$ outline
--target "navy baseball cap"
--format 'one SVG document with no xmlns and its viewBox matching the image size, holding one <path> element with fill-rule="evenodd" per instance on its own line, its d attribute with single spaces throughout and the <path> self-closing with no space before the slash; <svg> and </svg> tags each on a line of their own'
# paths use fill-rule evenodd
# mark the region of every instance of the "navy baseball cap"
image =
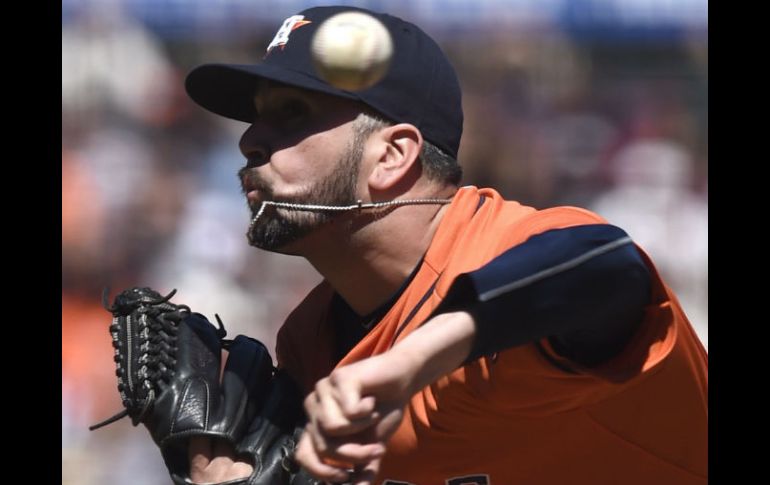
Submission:
<svg viewBox="0 0 770 485">
<path fill-rule="evenodd" d="M 463 118 L 460 86 L 454 69 L 436 42 L 417 26 L 394 16 L 352 7 L 326 6 L 309 8 L 285 20 L 260 62 L 253 64 L 207 64 L 196 67 L 188 74 L 185 84 L 188 95 L 197 103 L 211 112 L 236 120 L 252 123 L 256 115 L 253 99 L 260 79 L 266 79 L 306 89 L 362 102 L 392 121 L 410 123 L 419 128 L 424 138 L 456 159 L 462 132 Z M 389 69 L 384 78 L 368 89 L 355 92 L 338 89 L 320 78 L 313 65 L 310 48 L 313 35 L 324 20 L 338 13 L 348 11 L 358 11 L 368 13 L 381 21 L 391 34 L 394 50 Z"/>
</svg>

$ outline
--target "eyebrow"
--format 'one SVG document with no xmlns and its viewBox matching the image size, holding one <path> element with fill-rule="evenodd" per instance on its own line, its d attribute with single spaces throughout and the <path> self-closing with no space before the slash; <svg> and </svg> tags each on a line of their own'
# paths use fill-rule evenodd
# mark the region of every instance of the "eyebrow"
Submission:
<svg viewBox="0 0 770 485">
<path fill-rule="evenodd" d="M 252 98 L 252 102 L 256 105 L 258 99 L 266 97 L 271 90 L 284 88 L 294 90 L 298 93 L 312 93 L 312 91 L 300 88 L 286 84 L 280 83 L 266 79 L 259 79 Z"/>
</svg>

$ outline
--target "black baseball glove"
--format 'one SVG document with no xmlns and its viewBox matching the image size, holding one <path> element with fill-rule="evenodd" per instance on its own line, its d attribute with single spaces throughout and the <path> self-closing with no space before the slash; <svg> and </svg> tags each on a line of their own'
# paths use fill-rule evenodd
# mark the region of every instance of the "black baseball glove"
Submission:
<svg viewBox="0 0 770 485">
<path fill-rule="evenodd" d="M 281 373 L 275 376 L 271 358 L 265 346 L 257 340 L 241 335 L 232 340 L 224 339 L 226 332 L 218 317 L 219 329 L 211 324 L 203 315 L 191 312 L 189 307 L 171 303 L 175 290 L 165 297 L 150 288 L 131 288 L 117 295 L 112 305 L 107 305 L 107 292 L 103 297 L 103 305 L 114 316 L 110 326 L 117 367 L 118 389 L 125 409 L 109 419 L 90 427 L 91 431 L 129 415 L 134 425 L 144 424 L 160 451 L 175 484 L 189 483 L 189 437 L 200 436 L 227 440 L 240 452 L 252 458 L 255 470 L 250 478 L 226 483 L 256 485 L 303 485 L 317 483 L 298 469 L 292 458 L 295 444 L 303 423 L 302 398 L 291 379 Z M 222 349 L 229 351 L 226 365 L 220 381 Z"/>
</svg>

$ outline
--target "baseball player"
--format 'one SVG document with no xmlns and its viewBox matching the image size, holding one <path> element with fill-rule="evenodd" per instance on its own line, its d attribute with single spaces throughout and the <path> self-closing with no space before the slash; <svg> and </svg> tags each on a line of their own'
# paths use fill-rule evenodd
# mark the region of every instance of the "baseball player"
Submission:
<svg viewBox="0 0 770 485">
<path fill-rule="evenodd" d="M 463 124 L 460 86 L 453 68 L 436 43 L 417 26 L 392 16 L 370 12 L 389 29 L 395 51 L 389 71 L 378 84 L 359 92 L 339 90 L 317 77 L 309 50 L 314 31 L 324 19 L 351 7 L 315 7 L 288 18 L 262 60 L 252 65 L 206 64 L 188 75 L 185 88 L 193 100 L 209 111 L 250 124 L 239 142 L 246 164 L 238 173 L 252 213 L 247 239 L 256 248 L 305 257 L 324 278 L 296 308 L 279 331 L 276 352 L 278 368 L 299 385 L 307 421 L 293 457 L 309 475 L 327 482 L 394 485 L 637 484 L 705 484 L 707 480 L 707 355 L 675 297 L 643 250 L 622 230 L 592 212 L 574 207 L 535 208 L 502 198 L 494 189 L 460 185 L 461 171 L 457 158 Z M 190 439 L 188 483 L 245 483 L 259 465 L 238 455 L 229 443 L 205 436 Z"/>
</svg>

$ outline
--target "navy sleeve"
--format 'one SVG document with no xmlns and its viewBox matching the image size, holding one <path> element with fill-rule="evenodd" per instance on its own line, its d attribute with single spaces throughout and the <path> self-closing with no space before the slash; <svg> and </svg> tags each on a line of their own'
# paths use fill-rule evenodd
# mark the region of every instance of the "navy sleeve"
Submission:
<svg viewBox="0 0 770 485">
<path fill-rule="evenodd" d="M 515 346 L 549 337 L 556 352 L 583 365 L 596 365 L 616 355 L 629 340 L 641 321 L 644 308 L 650 297 L 650 273 L 629 236 L 620 228 L 603 223 L 551 230 L 532 237 L 522 244 L 510 249 L 479 269 L 459 276 L 450 288 L 446 298 L 433 314 L 462 309 L 473 314 L 477 329 L 473 347 L 466 362 Z"/>
</svg>

